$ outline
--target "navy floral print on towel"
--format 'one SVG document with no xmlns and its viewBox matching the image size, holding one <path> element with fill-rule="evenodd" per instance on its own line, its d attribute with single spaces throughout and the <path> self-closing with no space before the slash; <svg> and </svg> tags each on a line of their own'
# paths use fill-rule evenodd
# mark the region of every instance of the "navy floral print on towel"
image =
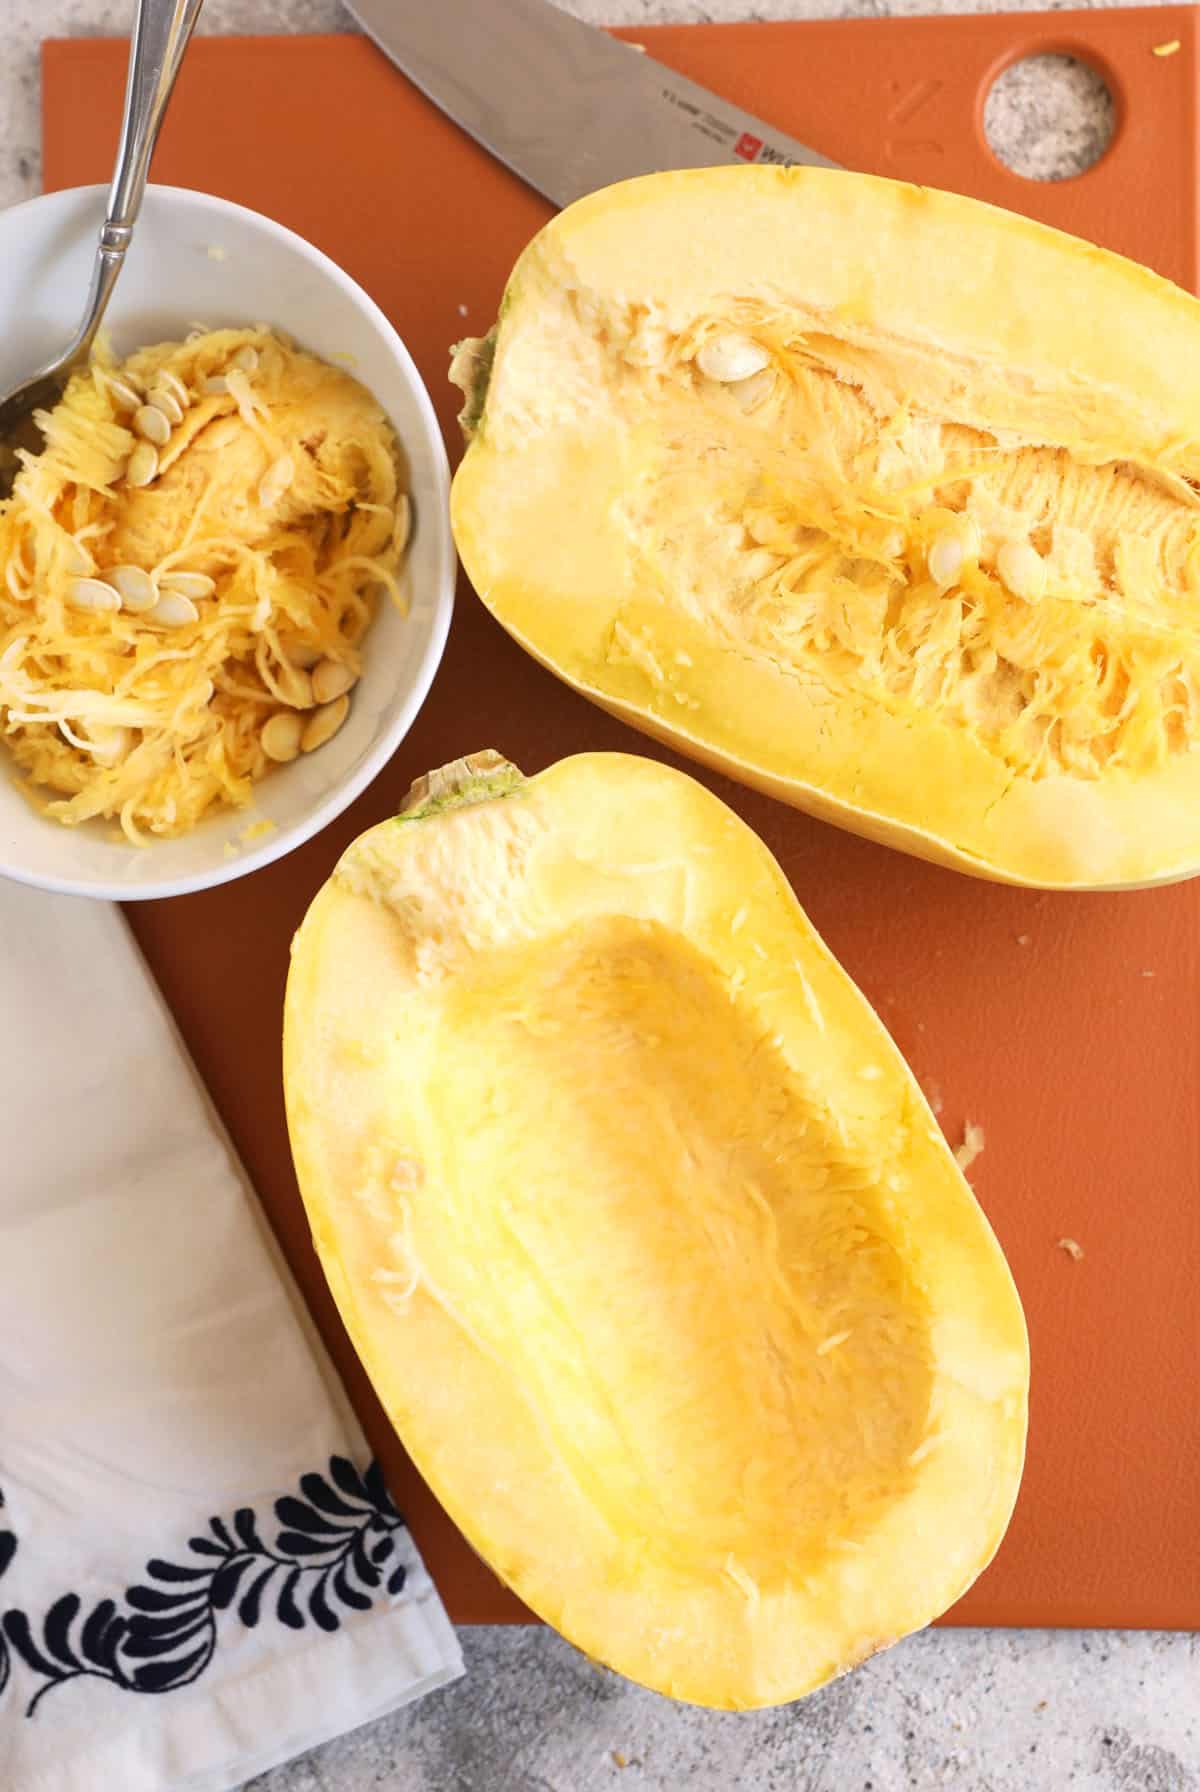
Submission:
<svg viewBox="0 0 1200 1792">
<path fill-rule="evenodd" d="M 0 1517 L 0 1580 L 4 1576 L 16 1552 L 17 1541 L 15 1536 Z M 4 1693 L 11 1671 L 11 1657 L 3 1631 L 0 1628 L 0 1696 Z M 0 1513 L 2 1513 L 5 1503 L 2 1489 L 0 1492 Z"/>
<path fill-rule="evenodd" d="M 362 1473 L 345 1457 L 333 1456 L 326 1472 L 302 1475 L 298 1493 L 275 1500 L 273 1535 L 268 1543 L 252 1508 L 240 1508 L 229 1518 L 211 1517 L 206 1533 L 189 1539 L 184 1560 L 149 1559 L 142 1579 L 117 1598 L 102 1598 L 85 1615 L 79 1594 L 66 1590 L 36 1619 L 20 1608 L 5 1609 L 0 1626 L 0 1696 L 5 1692 L 18 1659 L 40 1683 L 24 1708 L 32 1719 L 46 1693 L 83 1678 L 100 1678 L 129 1693 L 164 1694 L 196 1681 L 213 1660 L 228 1622 L 254 1628 L 265 1618 L 298 1630 L 312 1625 L 324 1631 L 336 1631 L 347 1613 L 369 1610 L 379 1597 L 396 1596 L 404 1586 L 406 1569 L 397 1552 L 405 1521 L 390 1499 L 377 1462 Z M 4 1525 L 0 1492 L 0 1579 L 17 1551 L 17 1538 Z"/>
</svg>

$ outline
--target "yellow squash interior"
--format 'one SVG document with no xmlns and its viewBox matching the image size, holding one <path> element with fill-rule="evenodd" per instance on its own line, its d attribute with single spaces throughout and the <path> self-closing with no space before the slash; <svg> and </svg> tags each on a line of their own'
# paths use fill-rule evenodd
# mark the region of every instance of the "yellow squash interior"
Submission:
<svg viewBox="0 0 1200 1792">
<path fill-rule="evenodd" d="M 539 235 L 516 266 L 494 338 L 465 346 L 455 362 L 472 439 L 455 484 L 454 523 L 461 554 L 480 595 L 522 643 L 570 682 L 643 728 L 829 819 L 983 875 L 1050 886 L 1135 884 L 1188 875 L 1200 866 L 1200 303 L 1144 270 L 1076 240 L 968 200 L 867 177 L 810 169 L 722 169 L 657 176 L 608 189 L 568 209 Z"/>
<path fill-rule="evenodd" d="M 721 1707 L 761 1706 L 797 1696 L 944 1610 L 992 1557 L 1011 1511 L 1023 1458 L 1027 1356 L 1021 1310 L 1001 1253 L 904 1063 L 871 1010 L 813 933 L 766 848 L 716 799 L 680 773 L 633 757 L 597 754 L 566 760 L 528 782 L 502 767 L 403 818 L 362 836 L 314 903 L 296 939 L 287 1000 L 285 1076 L 293 1150 L 318 1249 L 350 1334 L 410 1453 L 466 1536 L 524 1599 L 588 1653 L 664 1693 Z"/>
</svg>

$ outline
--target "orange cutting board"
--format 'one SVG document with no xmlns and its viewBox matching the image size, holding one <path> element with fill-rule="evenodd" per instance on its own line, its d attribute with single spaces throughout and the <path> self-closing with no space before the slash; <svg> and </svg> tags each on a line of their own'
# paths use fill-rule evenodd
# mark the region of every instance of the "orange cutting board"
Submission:
<svg viewBox="0 0 1200 1792">
<path fill-rule="evenodd" d="M 884 1017 L 956 1143 L 968 1118 L 983 1124 L 987 1147 L 970 1175 L 1008 1253 L 1030 1320 L 1034 1380 L 1028 1468 L 1015 1519 L 997 1561 L 951 1615 L 951 1622 L 1200 1627 L 1200 883 L 1122 896 L 1053 896 L 985 885 L 858 840 L 699 771 L 768 840 L 817 926 Z M 1196 284 L 1196 15 L 1190 7 L 1130 11 L 646 30 L 634 34 L 652 53 L 850 165 L 957 187 L 1086 234 Z M 362 39 L 199 40 L 191 50 L 154 168 L 158 180 L 205 188 L 270 213 L 318 243 L 366 286 L 405 335 L 437 402 L 456 459 L 455 395 L 445 381 L 447 344 L 491 322 L 507 269 L 550 209 L 452 126 Z M 463 1542 L 406 1461 L 346 1345 L 311 1250 L 290 1167 L 279 1086 L 279 1021 L 289 939 L 310 898 L 352 836 L 393 811 L 414 775 L 465 750 L 495 744 L 530 771 L 579 748 L 620 748 L 671 757 L 559 685 L 505 637 L 464 584 L 443 669 L 410 736 L 371 790 L 319 839 L 257 875 L 195 897 L 131 909 L 132 923 L 258 1189 L 450 1608 L 459 1621 L 499 1621 L 526 1615 Z M 984 146 L 979 122 L 988 81 L 1007 61 L 1036 49 L 1075 49 L 1103 71 L 1117 99 L 1118 133 L 1108 156 L 1080 180 L 1033 185 L 1001 169 Z M 95 39 L 45 47 L 45 180 L 50 188 L 107 178 L 117 130 L 125 46 Z M 1084 1248 L 1079 1262 L 1057 1244 L 1066 1236 Z M 1179 52 L 1156 58 L 1153 46 L 1176 38 Z M 929 280 L 954 280 L 953 266 L 929 268 Z"/>
</svg>

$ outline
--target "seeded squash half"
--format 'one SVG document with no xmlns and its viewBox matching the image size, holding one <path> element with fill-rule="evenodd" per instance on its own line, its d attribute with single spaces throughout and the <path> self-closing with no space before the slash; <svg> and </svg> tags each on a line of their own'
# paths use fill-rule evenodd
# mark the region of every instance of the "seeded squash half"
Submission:
<svg viewBox="0 0 1200 1792">
<path fill-rule="evenodd" d="M 505 628 L 565 681 L 649 733 L 815 814 L 904 849 L 994 879 L 1048 887 L 1133 886 L 1191 875 L 1200 859 L 1200 302 L 1140 267 L 1025 219 L 945 193 L 829 170 L 749 168 L 670 173 L 621 184 L 584 199 L 550 222 L 517 262 L 492 336 L 460 347 L 452 371 L 467 392 L 468 449 L 453 486 L 453 531 L 474 586 Z"/>
<path fill-rule="evenodd" d="M 815 935 L 766 847 L 722 803 L 682 773 L 624 754 L 575 756 L 527 781 L 491 754 L 427 780 L 407 816 L 374 828 L 349 848 L 296 935 L 286 1001 L 285 1080 L 293 1154 L 315 1241 L 347 1329 L 412 1458 L 470 1542 L 531 1607 L 587 1653 L 653 1689 L 705 1705 L 742 1709 L 796 1698 L 942 1612 L 989 1562 L 1007 1524 L 1023 1462 L 1028 1361 L 1021 1307 L 999 1248 L 901 1056 L 866 1002 Z"/>
</svg>

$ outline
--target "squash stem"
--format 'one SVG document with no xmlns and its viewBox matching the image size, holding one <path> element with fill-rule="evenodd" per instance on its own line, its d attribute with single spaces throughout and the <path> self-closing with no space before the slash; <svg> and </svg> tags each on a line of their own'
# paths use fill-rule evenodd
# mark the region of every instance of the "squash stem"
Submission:
<svg viewBox="0 0 1200 1792">
<path fill-rule="evenodd" d="M 485 749 L 453 761 L 426 774 L 414 781 L 398 813 L 397 819 L 406 821 L 419 820 L 452 809 L 489 801 L 510 795 L 525 785 L 525 778 L 521 771 L 494 749 Z"/>
</svg>

